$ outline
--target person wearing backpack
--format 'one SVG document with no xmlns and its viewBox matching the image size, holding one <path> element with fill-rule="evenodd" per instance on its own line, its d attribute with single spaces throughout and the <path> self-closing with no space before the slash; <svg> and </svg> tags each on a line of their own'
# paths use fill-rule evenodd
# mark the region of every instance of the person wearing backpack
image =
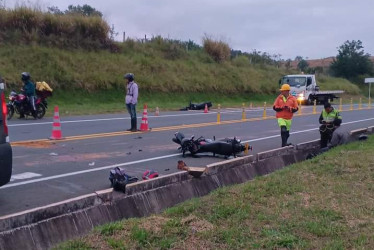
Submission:
<svg viewBox="0 0 374 250">
<path fill-rule="evenodd" d="M 131 128 L 126 131 L 129 131 L 134 132 L 138 131 L 137 128 L 136 106 L 138 99 L 138 86 L 136 82 L 134 80 L 134 74 L 130 73 L 128 73 L 124 75 L 124 79 L 126 79 L 127 83 L 127 88 L 125 100 L 127 109 L 130 115 L 131 119 Z"/>
</svg>

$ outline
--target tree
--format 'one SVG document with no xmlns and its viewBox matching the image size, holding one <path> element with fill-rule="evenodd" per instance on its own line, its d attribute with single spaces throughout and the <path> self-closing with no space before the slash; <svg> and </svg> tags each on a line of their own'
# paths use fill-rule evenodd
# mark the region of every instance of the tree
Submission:
<svg viewBox="0 0 374 250">
<path fill-rule="evenodd" d="M 291 59 L 287 59 L 285 63 L 285 66 L 288 71 L 291 67 L 291 61 L 292 63 Z"/>
<path fill-rule="evenodd" d="M 373 68 L 373 64 L 370 60 L 370 55 L 364 52 L 361 40 L 355 41 L 356 40 L 348 41 L 348 39 L 345 43 L 338 48 L 338 54 L 331 64 L 330 68 L 334 75 L 339 77 L 343 77 L 347 79 L 352 79 L 358 76 L 367 74 L 371 74 L 374 72 Z"/>
<path fill-rule="evenodd" d="M 66 9 L 65 14 L 79 14 L 85 16 L 98 16 L 102 17 L 103 15 L 102 13 L 89 5 L 85 4 L 83 6 L 77 5 L 78 6 L 70 5 L 69 4 L 67 11 Z"/>
<path fill-rule="evenodd" d="M 307 61 L 303 59 L 302 59 L 298 62 L 297 67 L 300 71 L 304 72 L 308 69 L 309 65 Z"/>
<path fill-rule="evenodd" d="M 62 15 L 65 13 L 63 12 L 56 6 L 51 6 L 49 7 L 48 8 L 48 12 L 52 14 L 58 15 Z"/>
</svg>

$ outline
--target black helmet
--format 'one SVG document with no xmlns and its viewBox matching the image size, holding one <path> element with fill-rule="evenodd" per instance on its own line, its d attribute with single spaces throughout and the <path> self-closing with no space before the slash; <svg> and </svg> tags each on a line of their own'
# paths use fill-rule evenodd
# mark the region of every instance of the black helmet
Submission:
<svg viewBox="0 0 374 250">
<path fill-rule="evenodd" d="M 23 76 L 20 78 L 24 81 L 26 81 L 30 79 L 30 74 L 28 72 L 24 72 L 20 75 Z"/>
<path fill-rule="evenodd" d="M 134 79 L 134 74 L 132 73 L 128 73 L 124 75 L 124 79 L 128 79 L 126 80 L 133 81 Z"/>
</svg>

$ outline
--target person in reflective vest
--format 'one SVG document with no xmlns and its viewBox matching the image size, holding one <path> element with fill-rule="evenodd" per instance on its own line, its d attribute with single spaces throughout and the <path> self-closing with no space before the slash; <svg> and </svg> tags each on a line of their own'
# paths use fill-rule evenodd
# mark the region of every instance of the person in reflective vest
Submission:
<svg viewBox="0 0 374 250">
<path fill-rule="evenodd" d="M 287 141 L 290 135 L 290 129 L 291 127 L 293 114 L 298 111 L 298 105 L 297 100 L 294 96 L 290 95 L 290 84 L 283 84 L 280 90 L 281 94 L 277 97 L 274 103 L 273 108 L 276 112 L 276 117 L 281 131 L 282 147 L 288 146 L 293 144 L 287 143 Z"/>
<path fill-rule="evenodd" d="M 321 113 L 320 117 L 319 118 L 319 122 L 321 125 L 319 129 L 321 137 L 320 143 L 320 147 L 323 148 L 327 147 L 327 145 L 331 140 L 333 133 L 335 129 L 334 122 L 338 122 L 338 121 L 342 122 L 342 117 L 339 112 L 339 111 L 334 109 L 329 102 L 324 104 L 324 109 Z"/>
</svg>

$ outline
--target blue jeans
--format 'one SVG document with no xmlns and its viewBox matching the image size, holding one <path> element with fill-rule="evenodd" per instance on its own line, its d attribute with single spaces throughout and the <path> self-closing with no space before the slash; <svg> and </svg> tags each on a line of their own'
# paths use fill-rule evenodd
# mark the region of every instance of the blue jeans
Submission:
<svg viewBox="0 0 374 250">
<path fill-rule="evenodd" d="M 136 115 L 136 104 L 134 104 L 128 103 L 130 104 L 126 104 L 127 109 L 129 114 L 130 114 L 131 119 L 135 119 L 137 118 Z"/>
</svg>

